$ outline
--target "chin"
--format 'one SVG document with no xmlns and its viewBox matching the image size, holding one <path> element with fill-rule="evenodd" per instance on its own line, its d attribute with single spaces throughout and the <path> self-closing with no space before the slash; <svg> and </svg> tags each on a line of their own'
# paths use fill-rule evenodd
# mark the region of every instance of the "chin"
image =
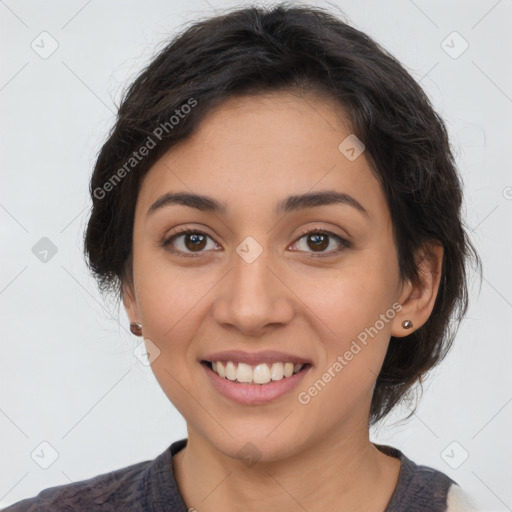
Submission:
<svg viewBox="0 0 512 512">
<path fill-rule="evenodd" d="M 254 426 L 243 431 L 241 428 L 234 431 L 229 431 L 233 437 L 225 432 L 221 435 L 213 436 L 210 434 L 206 436 L 206 441 L 211 444 L 214 448 L 226 456 L 234 459 L 239 460 L 247 466 L 251 467 L 258 462 L 273 462 L 283 460 L 293 456 L 300 452 L 308 442 L 299 435 L 290 435 L 290 432 L 300 432 L 300 429 L 285 428 L 278 433 L 279 427 L 274 432 L 270 429 L 253 428 Z M 268 436 L 268 431 L 273 433 Z"/>
</svg>

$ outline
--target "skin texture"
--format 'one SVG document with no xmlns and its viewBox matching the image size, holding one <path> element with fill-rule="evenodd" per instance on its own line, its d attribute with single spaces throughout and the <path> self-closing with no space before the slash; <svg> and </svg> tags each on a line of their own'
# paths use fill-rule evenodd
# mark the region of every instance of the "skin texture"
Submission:
<svg viewBox="0 0 512 512">
<path fill-rule="evenodd" d="M 188 507 L 209 511 L 261 510 L 262 505 L 271 510 L 345 511 L 384 510 L 397 484 L 400 461 L 381 453 L 369 442 L 368 421 L 372 393 L 391 335 L 402 338 L 411 332 L 400 325 L 406 319 L 413 321 L 415 330 L 425 323 L 433 309 L 441 271 L 443 247 L 432 245 L 421 265 L 423 280 L 418 288 L 400 279 L 389 210 L 382 190 L 363 155 L 350 162 L 337 147 L 352 132 L 341 108 L 324 98 L 289 92 L 232 98 L 210 112 L 194 135 L 169 150 L 145 175 L 137 201 L 133 238 L 133 282 L 124 286 L 123 301 L 130 320 L 141 323 L 143 335 L 160 349 L 151 367 L 162 389 L 187 421 L 189 444 L 173 459 L 177 481 Z M 215 391 L 199 362 L 210 352 L 233 349 L 248 351 L 280 350 L 312 360 L 312 366 L 297 389 L 269 404 L 243 405 L 231 401 Z M 372 325 L 397 302 L 402 308 L 306 406 L 297 401 L 297 392 L 307 390 L 350 346 L 357 335 Z M 289 195 L 333 189 L 351 195 L 367 209 L 368 217 L 351 206 L 336 203 L 275 216 L 274 205 Z M 165 192 L 190 192 L 207 195 L 228 204 L 225 215 L 174 204 L 147 216 L 148 207 Z M 210 236 L 198 257 L 179 257 L 158 244 L 185 225 Z M 349 241 L 351 245 L 335 253 L 340 244 L 332 236 L 320 251 L 309 237 L 300 234 L 304 228 L 327 230 Z M 257 240 L 263 251 L 253 263 L 247 263 L 235 250 L 248 235 Z M 257 448 L 257 463 L 247 466 L 238 452 L 250 442 Z M 184 235 L 174 240 L 174 248 L 190 255 L 195 249 Z"/>
</svg>

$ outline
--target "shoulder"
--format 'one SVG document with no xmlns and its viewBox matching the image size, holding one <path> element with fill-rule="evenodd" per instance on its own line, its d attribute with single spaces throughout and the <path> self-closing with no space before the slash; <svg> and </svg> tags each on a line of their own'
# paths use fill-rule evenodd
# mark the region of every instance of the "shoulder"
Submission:
<svg viewBox="0 0 512 512">
<path fill-rule="evenodd" d="M 53 512 L 70 512 L 78 510 L 99 511 L 115 511 L 119 510 L 130 511 L 148 510 L 147 504 L 162 501 L 172 501 L 178 499 L 172 473 L 172 456 L 182 445 L 183 441 L 177 441 L 154 459 L 138 463 L 87 479 L 68 484 L 47 488 L 35 496 L 18 502 L 2 510 L 2 512 L 34 512 L 38 511 Z"/>
<path fill-rule="evenodd" d="M 447 507 L 446 512 L 479 512 L 471 496 L 467 492 L 462 489 L 456 484 L 455 484 L 450 487 L 447 498 Z"/>
<path fill-rule="evenodd" d="M 113 471 L 95 476 L 91 478 L 63 485 L 48 488 L 40 492 L 37 496 L 20 501 L 3 510 L 7 512 L 35 512 L 40 510 L 51 511 L 95 510 L 109 502 L 128 503 L 140 497 L 140 480 L 150 461 L 146 461 Z"/>
<path fill-rule="evenodd" d="M 400 450 L 386 445 L 375 445 L 378 449 L 391 456 L 399 458 L 401 462 L 401 467 L 397 485 L 385 512 L 400 512 L 406 510 L 410 512 L 422 512 L 426 510 L 430 512 L 472 512 L 477 510 L 471 503 L 468 495 L 464 493 L 458 484 L 443 472 L 431 467 L 417 464 L 404 455 Z"/>
</svg>

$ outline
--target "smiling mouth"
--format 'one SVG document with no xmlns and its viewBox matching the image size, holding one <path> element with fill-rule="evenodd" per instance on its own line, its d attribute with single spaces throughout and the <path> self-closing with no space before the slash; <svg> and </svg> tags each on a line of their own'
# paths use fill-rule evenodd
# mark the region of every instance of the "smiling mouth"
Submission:
<svg viewBox="0 0 512 512">
<path fill-rule="evenodd" d="M 243 384 L 258 384 L 262 385 L 288 378 L 300 372 L 304 371 L 311 365 L 307 363 L 276 362 L 272 363 L 263 363 L 256 365 L 250 365 L 243 363 L 239 363 L 232 361 L 202 361 L 201 363 L 219 376 L 233 382 Z"/>
</svg>

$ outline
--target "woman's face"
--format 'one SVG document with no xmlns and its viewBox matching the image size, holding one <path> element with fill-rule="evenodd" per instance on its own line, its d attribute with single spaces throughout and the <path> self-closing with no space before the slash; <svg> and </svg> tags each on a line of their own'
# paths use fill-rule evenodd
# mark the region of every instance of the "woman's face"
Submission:
<svg viewBox="0 0 512 512">
<path fill-rule="evenodd" d="M 168 151 L 149 171 L 141 186 L 135 213 L 133 267 L 134 287 L 123 296 L 130 319 L 141 323 L 150 357 L 154 374 L 167 396 L 186 419 L 189 430 L 227 455 L 240 458 L 249 445 L 265 460 L 279 459 L 327 440 L 368 435 L 368 416 L 372 393 L 391 335 L 405 336 L 400 324 L 404 317 L 397 313 L 409 290 L 400 281 L 389 210 L 383 193 L 356 141 L 349 137 L 351 130 L 332 103 L 315 97 L 278 93 L 231 99 L 209 113 L 193 136 Z M 197 199 L 160 201 L 160 207 L 150 207 L 166 194 L 208 195 L 209 201 Z M 207 362 L 221 361 L 225 373 L 253 383 L 240 383 L 214 373 Z M 294 377 L 282 376 L 291 366 L 284 363 L 307 363 Z M 177 233 L 184 228 L 194 231 L 190 235 Z M 165 247 L 162 243 L 177 234 Z"/>
</svg>

